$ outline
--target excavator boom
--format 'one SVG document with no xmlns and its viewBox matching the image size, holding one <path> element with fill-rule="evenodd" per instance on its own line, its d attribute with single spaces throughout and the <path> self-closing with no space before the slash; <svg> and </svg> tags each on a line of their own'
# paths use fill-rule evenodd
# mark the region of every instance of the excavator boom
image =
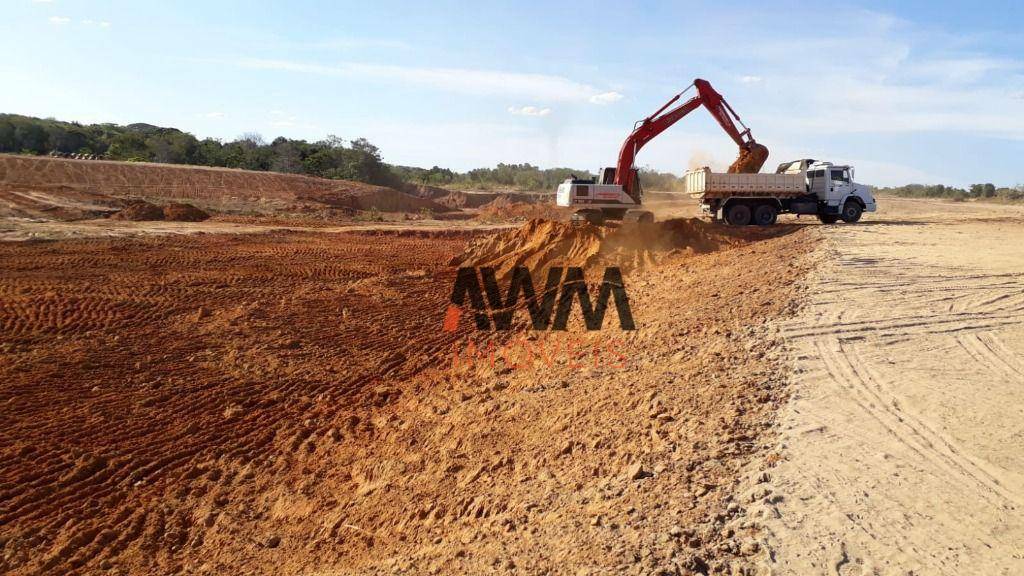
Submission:
<svg viewBox="0 0 1024 576">
<path fill-rule="evenodd" d="M 633 166 L 636 155 L 644 145 L 691 112 L 702 105 L 709 111 L 719 124 L 740 148 L 740 155 L 728 170 L 733 173 L 757 173 L 768 157 L 768 149 L 756 142 L 740 118 L 726 101 L 706 80 L 696 79 L 691 87 L 695 87 L 698 94 L 678 106 L 670 109 L 690 88 L 676 95 L 649 117 L 637 123 L 633 131 L 626 139 L 620 151 L 615 174 L 614 184 L 621 186 L 625 192 L 638 201 L 636 191 L 636 176 Z M 741 132 L 737 127 L 737 122 L 744 128 Z"/>
</svg>

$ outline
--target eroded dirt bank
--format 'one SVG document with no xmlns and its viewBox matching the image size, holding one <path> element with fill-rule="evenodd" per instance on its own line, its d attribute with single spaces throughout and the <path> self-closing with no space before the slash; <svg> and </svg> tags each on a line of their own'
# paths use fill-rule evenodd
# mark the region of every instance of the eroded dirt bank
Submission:
<svg viewBox="0 0 1024 576">
<path fill-rule="evenodd" d="M 465 323 L 454 333 L 441 330 L 454 271 L 447 265 L 470 241 L 465 234 L 352 234 L 286 233 L 90 240 L 0 245 L 0 382 L 3 462 L 0 472 L 1 569 L 13 573 L 298 573 L 473 573 L 730 572 L 757 557 L 756 526 L 735 496 L 738 481 L 772 443 L 767 435 L 782 390 L 771 322 L 796 308 L 795 286 L 810 266 L 806 246 L 814 229 L 781 226 L 774 234 L 724 243 L 712 251 L 669 250 L 647 272 L 626 277 L 637 332 L 620 331 L 608 317 L 603 331 L 584 333 L 577 318 L 568 334 L 523 334 L 522 346 L 554 346 L 551 361 L 450 366 L 453 346 L 487 343 Z"/>
</svg>

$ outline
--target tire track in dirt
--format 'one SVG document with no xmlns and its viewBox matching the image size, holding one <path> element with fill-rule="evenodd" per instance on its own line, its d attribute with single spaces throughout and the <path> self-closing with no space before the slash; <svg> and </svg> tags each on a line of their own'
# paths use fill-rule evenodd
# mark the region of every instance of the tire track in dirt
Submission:
<svg viewBox="0 0 1024 576">
<path fill-rule="evenodd" d="M 810 302 L 798 318 L 782 327 L 796 367 L 794 398 L 785 418 L 782 457 L 771 478 L 781 499 L 764 507 L 770 534 L 766 564 L 779 573 L 864 573 L 913 572 L 942 574 L 981 573 L 1014 573 L 1024 567 L 1024 558 L 1014 554 L 1024 543 L 1024 526 L 1017 511 L 1024 505 L 1024 469 L 1012 451 L 1024 395 L 1024 368 L 1019 351 L 1024 349 L 1024 282 L 1019 255 L 1006 248 L 1018 242 L 1013 230 L 968 220 L 929 228 L 927 238 L 912 226 L 881 226 L 870 231 L 851 227 L 834 229 L 808 291 Z M 962 233 L 977 241 L 969 252 L 956 247 Z"/>
</svg>

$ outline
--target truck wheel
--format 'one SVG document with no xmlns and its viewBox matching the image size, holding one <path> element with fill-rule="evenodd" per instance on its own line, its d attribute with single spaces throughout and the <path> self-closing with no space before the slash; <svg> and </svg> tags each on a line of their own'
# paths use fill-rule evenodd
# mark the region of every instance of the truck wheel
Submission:
<svg viewBox="0 0 1024 576">
<path fill-rule="evenodd" d="M 859 203 L 851 200 L 848 200 L 844 205 L 840 216 L 845 223 L 856 223 L 861 217 L 863 210 Z"/>
<path fill-rule="evenodd" d="M 768 226 L 772 225 L 777 221 L 778 211 L 774 205 L 770 204 L 760 204 L 754 209 L 753 216 L 753 222 L 759 226 Z"/>
<path fill-rule="evenodd" d="M 827 214 L 818 214 L 818 218 L 822 223 L 827 224 L 834 224 L 839 220 L 839 215 Z"/>
<path fill-rule="evenodd" d="M 734 203 L 727 208 L 725 215 L 726 222 L 731 225 L 741 226 L 750 224 L 751 220 L 751 211 L 748 205 L 741 203 Z"/>
</svg>

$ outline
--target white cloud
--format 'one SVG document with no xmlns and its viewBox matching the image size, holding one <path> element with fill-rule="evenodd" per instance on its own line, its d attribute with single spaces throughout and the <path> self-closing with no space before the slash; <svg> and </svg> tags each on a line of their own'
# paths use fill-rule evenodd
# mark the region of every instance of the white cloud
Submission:
<svg viewBox="0 0 1024 576">
<path fill-rule="evenodd" d="M 85 19 L 80 22 L 84 25 L 89 26 L 96 25 L 102 28 L 109 28 L 112 24 L 108 21 L 99 21 L 92 19 Z"/>
<path fill-rule="evenodd" d="M 54 1 L 52 0 L 32 0 L 33 3 L 51 3 Z"/>
<path fill-rule="evenodd" d="M 286 127 L 293 127 L 297 125 L 298 117 L 282 110 L 272 110 L 268 113 L 271 118 L 269 124 L 272 126 L 281 128 Z"/>
<path fill-rule="evenodd" d="M 61 16 L 52 16 L 48 18 L 50 23 L 57 25 L 63 25 L 68 23 L 72 20 L 70 18 Z"/>
<path fill-rule="evenodd" d="M 200 115 L 206 118 L 217 119 L 226 117 L 226 113 L 218 111 L 214 111 L 212 112 L 208 112 Z"/>
<path fill-rule="evenodd" d="M 617 92 L 610 92 L 560 76 L 488 70 L 432 67 L 415 67 L 380 64 L 350 63 L 326 65 L 283 60 L 245 59 L 231 63 L 249 69 L 285 71 L 346 78 L 358 78 L 423 86 L 433 89 L 482 96 L 508 96 L 550 101 L 586 102 L 605 104 L 621 100 L 623 96 Z"/>
<path fill-rule="evenodd" d="M 404 50 L 412 48 L 408 43 L 400 40 L 380 38 L 334 38 L 300 45 L 303 47 L 324 50 L 378 49 L 393 49 Z"/>
<path fill-rule="evenodd" d="M 613 91 L 609 91 L 589 96 L 589 102 L 602 105 L 617 102 L 623 99 L 624 97 L 621 93 Z"/>
<path fill-rule="evenodd" d="M 959 31 L 947 32 L 920 26 L 892 16 L 864 10 L 848 10 L 836 15 L 846 23 L 848 36 L 841 39 L 828 32 L 815 33 L 812 27 L 795 37 L 768 16 L 745 27 L 709 26 L 686 37 L 681 55 L 689 59 L 709 58 L 720 68 L 735 67 L 742 72 L 734 76 L 741 84 L 754 84 L 771 77 L 774 90 L 755 99 L 725 96 L 759 138 L 773 132 L 775 137 L 795 140 L 851 133 L 876 133 L 880 134 L 952 131 L 1024 140 L 1024 117 L 1012 95 L 1024 85 L 1024 58 L 994 55 L 986 48 L 991 41 Z M 847 37 L 858 37 L 858 42 L 848 42 Z"/>
<path fill-rule="evenodd" d="M 507 109 L 509 113 L 516 115 L 531 116 L 546 116 L 552 113 L 552 109 L 545 107 L 542 108 L 533 106 L 528 106 L 518 107 L 512 106 Z"/>
</svg>

